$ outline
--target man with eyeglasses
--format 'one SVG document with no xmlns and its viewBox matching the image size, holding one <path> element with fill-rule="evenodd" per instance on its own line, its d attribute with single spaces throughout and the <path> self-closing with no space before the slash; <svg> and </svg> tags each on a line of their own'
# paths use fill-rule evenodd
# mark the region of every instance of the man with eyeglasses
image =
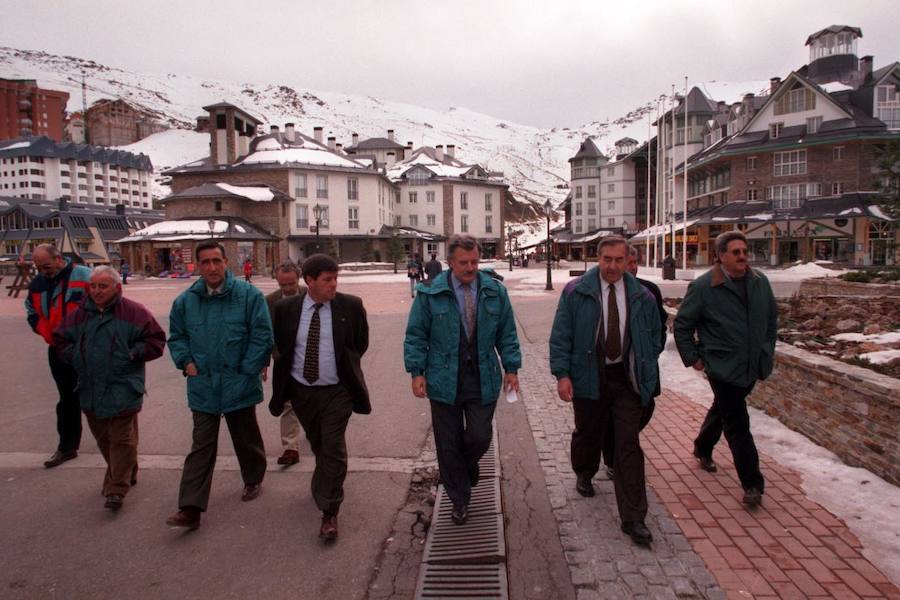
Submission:
<svg viewBox="0 0 900 600">
<path fill-rule="evenodd" d="M 759 506 L 764 490 L 764 479 L 760 471 L 758 453 L 751 432 L 746 400 L 757 380 L 767 379 L 773 369 L 777 324 L 777 305 L 768 280 L 762 273 L 749 267 L 746 236 L 738 231 L 728 231 L 718 236 L 714 242 L 718 260 L 712 269 L 691 283 L 677 315 L 674 326 L 674 338 L 684 365 L 705 372 L 714 394 L 714 399 L 694 443 L 694 454 L 705 471 L 716 472 L 711 452 L 723 433 L 730 447 L 737 472 L 744 491 L 743 502 L 748 506 Z"/>
</svg>

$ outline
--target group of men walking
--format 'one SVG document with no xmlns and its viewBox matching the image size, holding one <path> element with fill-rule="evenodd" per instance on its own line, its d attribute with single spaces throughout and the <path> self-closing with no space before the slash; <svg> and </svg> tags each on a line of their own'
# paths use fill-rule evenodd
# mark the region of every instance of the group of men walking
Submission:
<svg viewBox="0 0 900 600">
<path fill-rule="evenodd" d="M 216 458 L 219 426 L 224 415 L 240 466 L 244 502 L 259 497 L 267 461 L 255 411 L 273 358 L 271 414 L 281 419 L 283 453 L 277 463 L 288 466 L 299 461 L 299 431 L 302 427 L 316 460 L 310 490 L 322 517 L 319 537 L 335 540 L 347 469 L 346 429 L 352 413 L 368 414 L 372 409 L 360 361 L 369 345 L 367 315 L 360 298 L 337 292 L 338 264 L 326 255 L 312 255 L 300 267 L 288 262 L 275 271 L 279 289 L 266 297 L 251 285 L 232 276 L 223 245 L 211 239 L 195 247 L 200 278 L 174 301 L 170 315 L 169 352 L 187 381 L 187 397 L 193 420 L 192 447 L 184 462 L 177 511 L 166 522 L 173 527 L 197 528 L 207 508 Z M 566 285 L 560 296 L 550 338 L 550 365 L 560 399 L 573 405 L 575 426 L 571 441 L 571 462 L 579 495 L 594 497 L 593 480 L 603 459 L 613 480 L 622 530 L 638 544 L 649 544 L 653 537 L 646 525 L 647 495 L 640 432 L 650 420 L 661 385 L 657 360 L 665 345 L 667 316 L 658 287 L 637 277 L 636 251 L 622 238 L 609 235 L 599 244 L 597 265 Z M 69 263 L 51 246 L 38 246 L 32 254 L 38 272 L 26 301 L 29 325 L 48 342 L 50 368 L 61 394 L 56 413 L 61 443 L 44 466 L 51 468 L 78 456 L 82 410 L 108 466 L 103 485 L 106 507 L 117 511 L 137 477 L 138 414 L 144 392 L 144 363 L 161 356 L 167 338 L 148 310 L 122 296 L 119 275 L 108 266 L 91 270 Z M 467 522 L 471 489 L 479 483 L 479 462 L 490 444 L 495 405 L 501 392 L 518 393 L 522 360 L 512 306 L 504 286 L 478 267 L 482 248 L 473 236 L 457 235 L 448 240 L 447 270 L 433 269 L 427 284 L 417 285 L 402 347 L 413 396 L 429 399 L 440 474 L 457 524 Z M 715 398 L 693 447 L 701 468 L 714 473 L 713 448 L 723 432 L 732 452 L 748 505 L 759 504 L 764 486 L 745 401 L 755 382 L 772 371 L 777 313 L 767 278 L 747 266 L 746 240 L 740 232 L 729 232 L 716 239 L 717 265 L 690 285 L 674 324 L 675 340 L 684 364 L 707 373 Z"/>
</svg>

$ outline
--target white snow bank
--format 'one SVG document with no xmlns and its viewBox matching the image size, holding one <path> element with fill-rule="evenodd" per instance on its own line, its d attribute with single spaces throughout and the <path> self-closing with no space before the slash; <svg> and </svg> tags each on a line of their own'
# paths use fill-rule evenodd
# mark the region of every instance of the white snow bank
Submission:
<svg viewBox="0 0 900 600">
<path fill-rule="evenodd" d="M 328 151 L 306 148 L 288 148 L 280 150 L 269 150 L 257 151 L 242 160 L 240 164 L 277 163 L 281 164 L 294 163 L 362 169 L 361 165 L 353 161 Z"/>
<path fill-rule="evenodd" d="M 838 341 L 859 342 L 870 342 L 882 344 L 887 344 L 896 342 L 900 342 L 900 331 L 892 331 L 890 332 L 866 335 L 859 333 L 844 333 L 831 336 L 831 338 Z"/>
<path fill-rule="evenodd" d="M 134 153 L 142 153 L 149 156 L 156 172 L 196 161 L 205 157 L 209 156 L 209 134 L 179 129 L 171 129 L 154 134 L 132 144 L 118 147 L 118 149 Z"/>
<path fill-rule="evenodd" d="M 866 360 L 874 364 L 886 364 L 895 359 L 900 357 L 900 349 L 893 349 L 891 350 L 887 350 L 865 353 L 859 355 L 859 358 Z"/>
<path fill-rule="evenodd" d="M 216 183 L 217 187 L 229 193 L 245 197 L 254 201 L 270 201 L 274 199 L 274 195 L 270 189 L 266 187 L 252 187 L 236 186 L 225 183 Z"/>
</svg>

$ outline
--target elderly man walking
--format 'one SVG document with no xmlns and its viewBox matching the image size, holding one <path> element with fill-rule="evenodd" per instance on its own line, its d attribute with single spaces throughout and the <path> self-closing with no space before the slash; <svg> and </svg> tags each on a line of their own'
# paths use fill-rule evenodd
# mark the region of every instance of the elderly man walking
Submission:
<svg viewBox="0 0 900 600">
<path fill-rule="evenodd" d="M 517 371 L 521 366 L 521 355 L 513 312 L 506 289 L 494 279 L 478 269 L 481 248 L 474 236 L 454 235 L 448 242 L 448 261 L 450 269 L 439 274 L 429 286 L 420 285 L 409 315 L 404 344 L 405 369 L 412 375 L 412 392 L 417 398 L 429 397 L 440 476 L 453 507 L 451 516 L 454 523 L 463 524 L 467 519 L 471 490 L 479 481 L 479 461 L 489 447 L 492 436 L 492 420 L 500 390 L 518 391 Z M 505 375 L 501 380 L 501 363 Z"/>
<path fill-rule="evenodd" d="M 179 495 L 179 511 L 167 520 L 167 525 L 194 529 L 199 526 L 201 513 L 207 509 L 216 457 L 220 422 L 223 414 L 235 449 L 244 485 L 241 500 L 249 501 L 258 497 L 266 468 L 265 451 L 255 412 L 256 405 L 264 399 L 260 373 L 268 364 L 273 345 L 272 327 L 264 297 L 260 291 L 249 283 L 237 280 L 229 269 L 224 247 L 214 239 L 197 244 L 195 251 L 201 278 L 175 299 L 171 310 L 169 348 L 174 363 L 187 378 L 188 403 L 193 415 L 193 446 L 185 460 Z"/>
<path fill-rule="evenodd" d="M 43 465 L 47 468 L 52 468 L 77 457 L 82 431 L 81 413 L 78 395 L 75 390 L 77 382 L 77 372 L 62 360 L 53 344 L 53 332 L 63 321 L 69 313 L 74 312 L 87 295 L 91 271 L 83 265 L 76 265 L 62 256 L 56 247 L 50 244 L 40 244 L 33 249 L 32 256 L 33 262 L 38 274 L 30 283 L 25 303 L 28 325 L 47 342 L 49 366 L 59 394 L 59 399 L 56 406 L 57 428 L 59 439 L 57 449 Z"/>
<path fill-rule="evenodd" d="M 116 511 L 121 507 L 131 485 L 137 484 L 138 418 L 145 391 L 145 363 L 161 356 L 165 345 L 165 333 L 148 310 L 136 302 L 122 297 L 122 285 L 119 274 L 110 266 L 101 266 L 94 269 L 90 279 L 90 295 L 78 309 L 68 314 L 62 325 L 54 333 L 54 342 L 64 360 L 74 368 L 78 375 L 78 396 L 89 425 L 107 465 L 102 488 L 106 508 Z"/>
<path fill-rule="evenodd" d="M 764 478 L 760 471 L 758 453 L 751 432 L 746 400 L 757 380 L 765 379 L 772 372 L 777 329 L 777 305 L 767 277 L 747 265 L 747 240 L 743 233 L 734 230 L 720 234 L 715 241 L 717 262 L 712 269 L 691 283 L 675 319 L 674 336 L 683 364 L 705 372 L 714 394 L 714 399 L 694 443 L 694 454 L 703 469 L 710 472 L 717 471 L 711 455 L 723 432 L 729 445 L 744 492 L 743 502 L 750 507 L 760 504 L 764 490 Z"/>
<path fill-rule="evenodd" d="M 653 537 L 644 522 L 648 510 L 644 462 L 639 436 L 642 420 L 659 389 L 658 356 L 662 350 L 659 313 L 652 294 L 626 270 L 628 247 L 623 237 L 609 236 L 600 241 L 598 265 L 567 284 L 561 294 L 549 341 L 551 373 L 557 378 L 557 393 L 564 402 L 573 402 L 575 423 L 571 444 L 571 463 L 577 478 L 576 489 L 583 497 L 595 496 L 592 479 L 599 469 L 602 448 L 606 437 L 611 433 L 615 439 L 614 462 L 614 486 L 622 530 L 637 544 L 649 544 Z M 611 418 L 612 430 L 606 427 Z"/>
</svg>

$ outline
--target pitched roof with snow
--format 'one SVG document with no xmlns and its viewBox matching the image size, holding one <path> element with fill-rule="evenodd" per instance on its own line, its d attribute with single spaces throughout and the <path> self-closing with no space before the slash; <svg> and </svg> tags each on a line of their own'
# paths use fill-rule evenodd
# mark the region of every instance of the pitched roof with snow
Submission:
<svg viewBox="0 0 900 600">
<path fill-rule="evenodd" d="M 827 34 L 835 34 L 845 32 L 853 33 L 860 38 L 864 37 L 861 31 L 861 28 L 843 25 L 832 25 L 810 35 L 806 40 L 805 45 L 809 45 L 814 41 L 820 37 Z"/>
<path fill-rule="evenodd" d="M 31 136 L 0 142 L 0 158 L 9 158 L 23 156 L 50 158 L 56 158 L 64 160 L 94 161 L 119 167 L 130 168 L 146 171 L 153 171 L 153 166 L 149 156 L 142 154 L 135 154 L 123 150 L 68 142 L 57 142 L 46 136 Z"/>
<path fill-rule="evenodd" d="M 365 139 L 364 140 L 355 145 L 348 146 L 344 149 L 349 152 L 353 152 L 379 150 L 388 150 L 405 149 L 406 147 L 396 142 L 396 141 L 381 137 Z"/>
<path fill-rule="evenodd" d="M 165 203 L 175 200 L 202 198 L 237 198 L 259 202 L 269 202 L 276 199 L 290 201 L 291 197 L 275 188 L 260 184 L 243 184 L 239 185 L 218 182 L 214 183 L 206 183 L 188 188 L 165 198 L 159 201 Z"/>
<path fill-rule="evenodd" d="M 337 151 L 332 151 L 326 146 L 300 133 L 295 133 L 293 141 L 288 140 L 287 136 L 281 132 L 255 138 L 251 143 L 250 154 L 236 163 L 236 165 L 249 165 L 269 163 L 282 164 L 300 164 L 314 166 L 324 166 L 354 169 L 367 169 L 365 165 Z"/>
<path fill-rule="evenodd" d="M 599 149 L 592 137 L 587 137 L 581 144 L 577 153 L 568 160 L 570 162 L 584 158 L 607 158 Z"/>
<path fill-rule="evenodd" d="M 467 164 L 454 157 L 444 154 L 442 160 L 438 159 L 436 149 L 425 146 L 415 150 L 410 157 L 388 168 L 386 173 L 389 179 L 396 182 L 406 179 L 407 174 L 418 168 L 425 169 L 435 178 L 447 179 L 476 180 L 482 183 L 497 185 L 506 185 L 503 181 L 480 165 L 476 164 Z"/>
</svg>

